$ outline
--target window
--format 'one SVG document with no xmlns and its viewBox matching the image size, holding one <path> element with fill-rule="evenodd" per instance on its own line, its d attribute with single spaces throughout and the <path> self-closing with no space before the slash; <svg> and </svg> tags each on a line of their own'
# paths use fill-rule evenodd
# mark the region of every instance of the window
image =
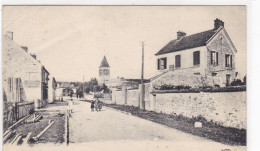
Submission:
<svg viewBox="0 0 260 151">
<path fill-rule="evenodd" d="M 232 69 L 232 55 L 226 54 L 225 57 L 225 67 L 231 67 Z"/>
<path fill-rule="evenodd" d="M 200 75 L 200 72 L 196 72 L 198 73 L 194 73 L 194 75 Z"/>
<path fill-rule="evenodd" d="M 218 52 L 212 51 L 211 52 L 211 65 L 216 66 L 218 66 Z"/>
<path fill-rule="evenodd" d="M 166 58 L 162 58 L 158 59 L 158 70 L 163 70 L 167 68 L 167 58 L 165 57 Z"/>
<path fill-rule="evenodd" d="M 99 70 L 99 76 L 102 76 L 102 70 Z"/>
<path fill-rule="evenodd" d="M 223 45 L 224 41 L 222 35 L 220 38 L 221 45 Z"/>
<path fill-rule="evenodd" d="M 12 78 L 8 78 L 8 82 L 9 92 L 12 92 L 13 90 L 13 79 Z"/>
<path fill-rule="evenodd" d="M 216 73 L 212 73 L 212 76 L 216 76 L 218 74 Z"/>
<path fill-rule="evenodd" d="M 181 66 L 181 56 L 180 55 L 176 55 L 175 58 L 175 64 L 176 68 L 182 67 Z"/>
<path fill-rule="evenodd" d="M 193 53 L 193 64 L 195 65 L 199 65 L 200 63 L 200 51 L 196 51 L 194 52 Z"/>
</svg>

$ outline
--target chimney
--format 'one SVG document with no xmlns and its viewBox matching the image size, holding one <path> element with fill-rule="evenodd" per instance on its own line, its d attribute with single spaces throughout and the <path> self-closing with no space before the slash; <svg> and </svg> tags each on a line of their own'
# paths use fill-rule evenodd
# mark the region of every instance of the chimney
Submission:
<svg viewBox="0 0 260 151">
<path fill-rule="evenodd" d="M 9 31 L 7 31 L 6 34 L 12 41 L 13 39 L 13 32 Z"/>
<path fill-rule="evenodd" d="M 177 38 L 178 40 L 187 35 L 185 34 L 187 33 L 180 31 L 178 31 L 177 34 Z"/>
<path fill-rule="evenodd" d="M 31 55 L 35 60 L 36 58 L 36 54 L 31 54 Z"/>
<path fill-rule="evenodd" d="M 28 47 L 26 46 L 21 46 L 21 48 L 25 50 L 27 53 L 28 51 Z"/>
<path fill-rule="evenodd" d="M 214 20 L 214 30 L 217 30 L 220 26 L 224 27 L 224 22 L 221 20 L 217 18 Z"/>
</svg>

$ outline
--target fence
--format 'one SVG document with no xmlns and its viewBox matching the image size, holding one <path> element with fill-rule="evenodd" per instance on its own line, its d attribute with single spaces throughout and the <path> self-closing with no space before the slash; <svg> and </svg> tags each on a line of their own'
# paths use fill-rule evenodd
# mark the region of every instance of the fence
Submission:
<svg viewBox="0 0 260 151">
<path fill-rule="evenodd" d="M 27 115 L 31 112 L 34 111 L 35 108 L 34 103 L 35 102 L 30 102 L 26 103 L 17 103 L 17 114 L 18 112 L 17 117 L 19 119 Z"/>
<path fill-rule="evenodd" d="M 34 111 L 35 107 L 34 106 L 34 102 L 29 102 L 27 103 L 4 103 L 3 120 L 3 129 L 5 130 L 15 122 L 22 118 L 30 113 L 30 111 Z"/>
</svg>

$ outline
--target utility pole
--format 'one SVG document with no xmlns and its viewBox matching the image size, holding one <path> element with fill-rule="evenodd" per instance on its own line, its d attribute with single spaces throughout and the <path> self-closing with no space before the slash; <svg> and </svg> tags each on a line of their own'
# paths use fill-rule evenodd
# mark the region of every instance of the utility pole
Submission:
<svg viewBox="0 0 260 151">
<path fill-rule="evenodd" d="M 83 93 L 82 91 L 83 95 L 83 100 L 84 98 L 84 74 L 83 77 Z"/>
<path fill-rule="evenodd" d="M 144 84 L 143 80 L 144 76 L 144 41 L 142 41 L 142 62 L 141 77 L 141 104 L 143 109 L 145 110 L 144 94 Z"/>
</svg>

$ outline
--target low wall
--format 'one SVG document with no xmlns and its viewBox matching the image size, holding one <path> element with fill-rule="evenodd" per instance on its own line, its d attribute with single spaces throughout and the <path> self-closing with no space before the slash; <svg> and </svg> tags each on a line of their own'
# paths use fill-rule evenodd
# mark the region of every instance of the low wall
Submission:
<svg viewBox="0 0 260 151">
<path fill-rule="evenodd" d="M 145 84 L 144 93 L 145 109 L 147 110 L 154 111 L 160 113 L 160 112 L 168 114 L 181 115 L 192 118 L 192 117 L 203 116 L 208 121 L 212 121 L 220 125 L 228 127 L 232 127 L 241 129 L 242 128 L 247 129 L 246 120 L 246 105 L 247 107 L 246 98 L 246 91 L 234 92 L 208 92 L 186 93 L 151 93 L 152 84 Z M 124 89 L 119 91 L 117 90 L 112 91 L 112 101 L 107 101 L 104 103 L 114 103 L 124 105 L 124 104 L 131 105 L 138 107 L 142 107 L 140 100 L 141 88 L 133 90 L 128 90 Z"/>
<path fill-rule="evenodd" d="M 138 107 L 139 105 L 140 94 L 139 89 L 134 89 L 136 90 L 128 90 L 127 93 L 127 105 L 132 105 Z"/>
<path fill-rule="evenodd" d="M 182 115 L 187 117 L 191 117 L 202 116 L 209 121 L 213 121 L 223 126 L 229 127 L 242 128 L 247 128 L 246 121 L 246 105 L 247 107 L 246 98 L 246 92 L 245 91 L 241 92 L 228 92 L 208 93 L 204 92 L 198 93 L 157 93 L 154 99 L 155 103 L 154 111 L 159 112 L 170 114 Z"/>
</svg>

